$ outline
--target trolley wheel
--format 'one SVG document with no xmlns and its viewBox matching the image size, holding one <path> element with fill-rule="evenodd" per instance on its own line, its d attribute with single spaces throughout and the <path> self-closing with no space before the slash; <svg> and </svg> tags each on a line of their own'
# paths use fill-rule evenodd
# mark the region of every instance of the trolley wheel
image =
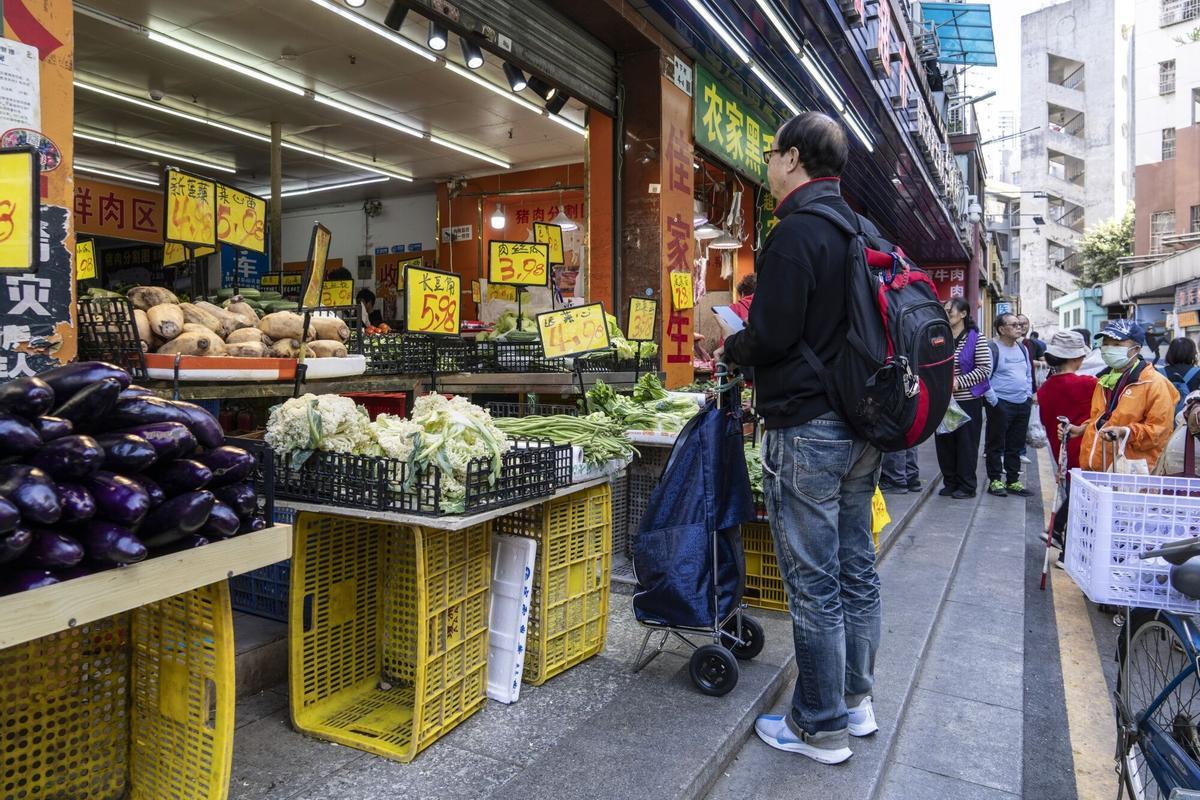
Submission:
<svg viewBox="0 0 1200 800">
<path fill-rule="evenodd" d="M 701 692 L 710 696 L 722 696 L 730 692 L 737 684 L 739 675 L 738 664 L 732 653 L 721 645 L 707 644 L 696 649 L 690 658 L 689 669 L 692 681 Z"/>
<path fill-rule="evenodd" d="M 761 624 L 751 617 L 744 614 L 741 617 L 742 631 L 741 638 L 744 643 L 740 644 L 734 644 L 728 648 L 738 660 L 751 660 L 761 653 L 765 644 L 764 632 Z M 732 637 L 737 637 L 737 618 L 727 621 L 724 631 Z"/>
</svg>

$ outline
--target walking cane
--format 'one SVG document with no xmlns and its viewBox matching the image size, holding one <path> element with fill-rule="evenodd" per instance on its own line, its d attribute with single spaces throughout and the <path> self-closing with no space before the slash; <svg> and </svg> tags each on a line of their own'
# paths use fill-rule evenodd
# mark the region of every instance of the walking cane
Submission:
<svg viewBox="0 0 1200 800">
<path fill-rule="evenodd" d="M 1060 444 L 1056 469 L 1056 486 L 1053 504 L 1046 534 L 1046 547 L 1040 581 L 1040 590 L 1044 591 L 1049 568 L 1054 526 L 1061 501 L 1061 495 L 1064 488 L 1070 422 L 1068 418 L 1061 416 L 1056 419 L 1059 424 L 1060 438 Z"/>
</svg>

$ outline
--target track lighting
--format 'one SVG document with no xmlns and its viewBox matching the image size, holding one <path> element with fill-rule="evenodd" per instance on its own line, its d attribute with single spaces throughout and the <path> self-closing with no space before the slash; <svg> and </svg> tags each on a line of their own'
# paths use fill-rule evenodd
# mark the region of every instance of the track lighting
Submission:
<svg viewBox="0 0 1200 800">
<path fill-rule="evenodd" d="M 484 65 L 484 57 L 479 47 L 465 38 L 460 37 L 460 42 L 461 50 L 466 66 L 471 69 L 478 69 Z"/>
<path fill-rule="evenodd" d="M 399 0 L 393 0 L 388 12 L 384 20 L 384 25 L 392 30 L 397 32 L 401 29 L 408 11 L 406 7 L 402 6 Z"/>
<path fill-rule="evenodd" d="M 447 46 L 448 36 L 446 28 L 438 23 L 431 21 L 429 27 L 429 33 L 427 41 L 429 48 L 435 51 L 441 51 L 445 50 Z"/>
<path fill-rule="evenodd" d="M 550 86 L 544 81 L 536 76 L 530 76 L 528 80 L 528 86 L 545 101 L 551 100 L 557 92 L 555 88 Z"/>
<path fill-rule="evenodd" d="M 559 114 L 569 99 L 569 96 L 564 93 L 558 93 L 546 104 L 546 108 L 549 113 L 553 115 Z"/>
<path fill-rule="evenodd" d="M 518 68 L 509 63 L 505 62 L 503 66 L 504 73 L 513 92 L 519 92 L 523 90 L 527 87 L 528 83 L 522 71 Z"/>
<path fill-rule="evenodd" d="M 346 5 L 352 8 L 362 8 L 365 4 L 366 0 L 344 0 Z"/>
</svg>

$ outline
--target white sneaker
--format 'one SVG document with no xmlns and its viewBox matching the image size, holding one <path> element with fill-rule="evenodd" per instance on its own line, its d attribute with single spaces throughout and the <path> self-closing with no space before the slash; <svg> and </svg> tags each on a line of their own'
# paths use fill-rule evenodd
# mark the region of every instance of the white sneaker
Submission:
<svg viewBox="0 0 1200 800">
<path fill-rule="evenodd" d="M 878 731 L 878 727 L 873 709 L 871 696 L 866 696 L 857 706 L 848 708 L 849 716 L 848 730 L 851 736 L 862 737 L 871 735 Z"/>
<path fill-rule="evenodd" d="M 1028 457 L 1024 455 L 1020 455 L 1019 458 L 1020 462 L 1025 464 L 1029 464 L 1032 462 L 1031 461 Z"/>
<path fill-rule="evenodd" d="M 787 752 L 799 753 L 823 764 L 839 764 L 850 758 L 852 753 L 848 746 L 847 730 L 820 732 L 812 735 L 802 731 L 798 737 L 791 729 L 782 715 L 762 715 L 756 720 L 755 729 L 759 738 L 772 747 Z"/>
</svg>

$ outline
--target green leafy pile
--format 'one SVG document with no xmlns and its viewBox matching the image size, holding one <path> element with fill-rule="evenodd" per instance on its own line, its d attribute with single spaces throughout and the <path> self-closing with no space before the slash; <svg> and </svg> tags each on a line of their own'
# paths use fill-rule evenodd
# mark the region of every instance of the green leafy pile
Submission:
<svg viewBox="0 0 1200 800">
<path fill-rule="evenodd" d="M 763 493 L 763 473 L 760 450 L 757 444 L 747 441 L 744 445 L 744 450 L 751 488 L 754 493 L 759 494 Z"/>
<path fill-rule="evenodd" d="M 485 332 L 478 335 L 477 340 L 484 341 L 521 342 L 527 343 L 540 341 L 536 321 L 533 317 L 523 312 L 518 319 L 516 312 L 510 309 L 503 312 L 498 319 L 493 330 L 489 333 Z"/>
<path fill-rule="evenodd" d="M 590 464 L 601 464 L 614 459 L 624 459 L 637 453 L 626 435 L 624 425 L 601 411 L 584 416 L 557 415 L 543 416 L 533 415 L 520 418 L 499 418 L 494 421 L 496 426 L 509 435 L 524 437 L 548 437 L 557 444 L 568 444 L 581 447 L 586 462 Z"/>
<path fill-rule="evenodd" d="M 635 387 L 632 397 L 620 395 L 600 379 L 586 394 L 592 410 L 598 409 L 619 422 L 628 430 L 650 431 L 664 433 L 677 433 L 700 410 L 695 403 L 685 398 L 674 397 L 665 391 L 655 374 L 646 374 L 641 377 Z"/>
</svg>

